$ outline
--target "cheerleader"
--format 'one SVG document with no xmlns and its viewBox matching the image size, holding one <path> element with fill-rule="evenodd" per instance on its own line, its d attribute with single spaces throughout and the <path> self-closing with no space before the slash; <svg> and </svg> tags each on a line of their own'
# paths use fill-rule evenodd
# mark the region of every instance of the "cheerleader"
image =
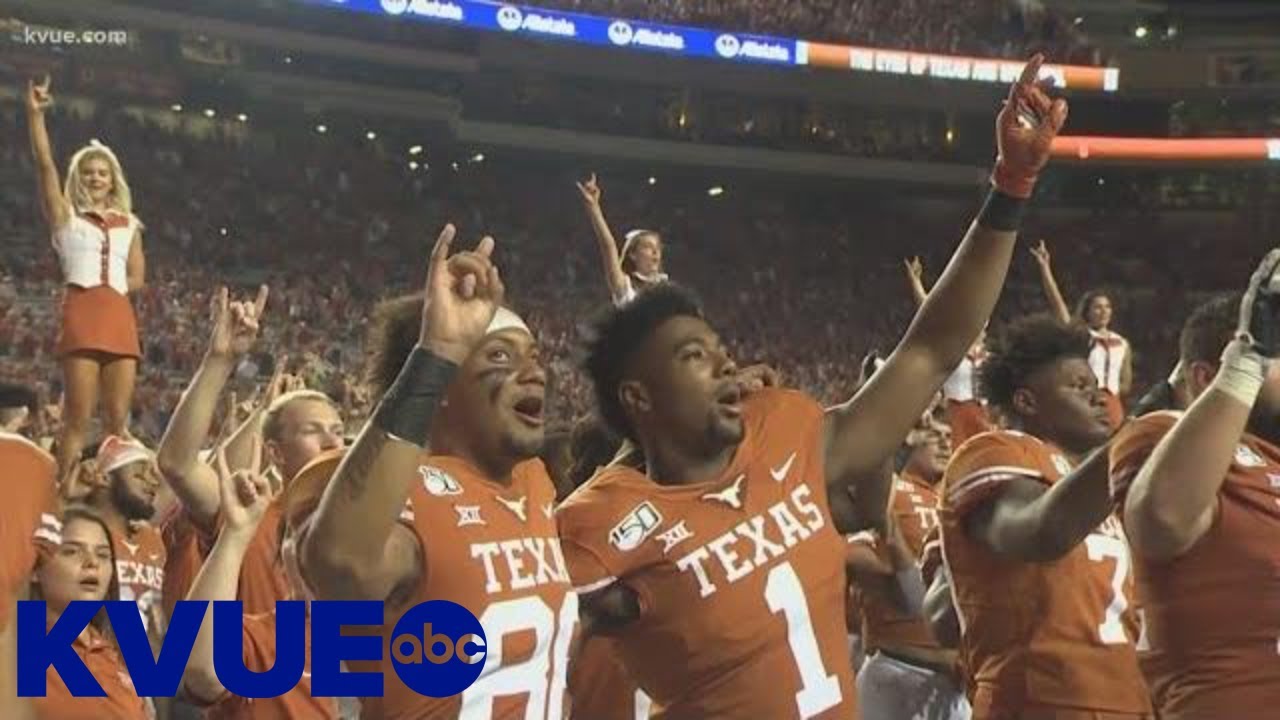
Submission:
<svg viewBox="0 0 1280 720">
<path fill-rule="evenodd" d="M 1045 294 L 1056 315 L 1063 323 L 1082 322 L 1087 326 L 1091 337 L 1091 343 L 1088 361 L 1105 398 L 1109 420 L 1113 429 L 1118 429 L 1126 416 L 1122 399 L 1129 394 L 1132 382 L 1132 355 L 1129 343 L 1124 337 L 1110 329 L 1113 313 L 1113 304 L 1109 294 L 1099 290 L 1090 290 L 1083 295 L 1077 304 L 1074 316 L 1070 312 L 1053 274 L 1050 254 L 1043 240 L 1030 250 L 1037 261 Z"/>
<path fill-rule="evenodd" d="M 616 306 L 631 302 L 642 289 L 669 281 L 668 275 L 662 271 L 662 254 L 663 246 L 661 236 L 653 230 L 636 229 L 627 232 L 621 252 L 606 220 L 601 205 L 601 190 L 593 173 L 588 180 L 577 184 L 596 236 L 612 301 Z"/>
<path fill-rule="evenodd" d="M 946 423 L 950 426 L 952 447 L 957 447 L 973 436 L 994 429 L 994 425 L 985 405 L 977 393 L 977 371 L 985 356 L 985 340 L 986 326 L 959 364 L 945 382 L 941 391 L 945 404 Z M 907 281 L 917 307 L 922 306 L 927 296 L 923 278 L 924 269 L 919 257 L 904 260 Z"/>
<path fill-rule="evenodd" d="M 63 373 L 64 395 L 63 425 L 56 452 L 61 472 L 66 475 L 80 454 L 101 397 L 103 434 L 129 437 L 127 424 L 140 350 L 136 319 L 128 295 L 144 286 L 145 272 L 141 222 L 133 215 L 130 190 L 120 164 L 111 149 L 95 142 L 78 150 L 70 160 L 64 186 L 60 186 L 44 115 L 52 103 L 49 77 L 40 82 L 29 81 L 26 101 L 31 141 L 37 177 L 39 205 L 50 230 L 53 246 L 59 257 L 64 283 L 61 331 L 57 347 Z M 68 487 L 63 491 L 72 496 L 76 491 Z"/>
</svg>

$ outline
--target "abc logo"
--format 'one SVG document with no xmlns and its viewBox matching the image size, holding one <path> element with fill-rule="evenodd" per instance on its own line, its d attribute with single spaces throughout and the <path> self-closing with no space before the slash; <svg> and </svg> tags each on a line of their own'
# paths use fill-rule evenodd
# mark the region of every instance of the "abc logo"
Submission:
<svg viewBox="0 0 1280 720">
<path fill-rule="evenodd" d="M 441 698 L 454 696 L 464 691 L 478 679 L 484 667 L 487 654 L 487 644 L 483 628 L 475 616 L 463 606 L 448 601 L 436 600 L 417 605 L 407 611 L 395 625 L 390 646 L 393 667 L 400 678 L 411 690 L 425 696 Z"/>
<path fill-rule="evenodd" d="M 398 15 L 403 14 L 408 8 L 410 4 L 410 0 L 381 0 L 381 6 L 387 14 Z"/>
<path fill-rule="evenodd" d="M 496 19 L 499 26 L 506 31 L 516 31 L 521 28 L 523 20 L 523 15 L 520 9 L 506 5 L 499 8 L 496 15 Z"/>
<path fill-rule="evenodd" d="M 621 20 L 617 20 L 610 24 L 608 28 L 608 35 L 611 41 L 616 45 L 625 46 L 631 43 L 634 33 L 632 26 L 628 23 Z"/>
<path fill-rule="evenodd" d="M 715 48 L 718 54 L 727 59 L 735 58 L 739 53 L 742 45 L 736 36 L 729 34 L 723 34 L 718 36 L 715 42 Z"/>
</svg>

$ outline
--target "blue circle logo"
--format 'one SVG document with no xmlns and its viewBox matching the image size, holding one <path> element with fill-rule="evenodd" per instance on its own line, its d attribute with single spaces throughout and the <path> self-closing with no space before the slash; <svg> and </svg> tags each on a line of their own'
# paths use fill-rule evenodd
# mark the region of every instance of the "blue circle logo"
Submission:
<svg viewBox="0 0 1280 720">
<path fill-rule="evenodd" d="M 421 695 L 438 698 L 451 697 L 464 691 L 478 679 L 483 669 L 487 655 L 487 644 L 483 628 L 476 617 L 463 606 L 449 601 L 435 600 L 416 605 L 403 614 L 395 625 L 389 650 L 396 673 L 409 688 Z"/>
</svg>

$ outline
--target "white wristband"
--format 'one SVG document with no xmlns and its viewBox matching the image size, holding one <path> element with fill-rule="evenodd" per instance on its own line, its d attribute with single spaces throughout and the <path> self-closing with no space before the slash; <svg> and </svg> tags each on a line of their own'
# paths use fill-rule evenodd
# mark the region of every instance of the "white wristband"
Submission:
<svg viewBox="0 0 1280 720">
<path fill-rule="evenodd" d="M 1246 341 L 1237 339 L 1232 341 L 1223 353 L 1221 367 L 1210 388 L 1219 390 L 1251 408 L 1254 404 L 1263 384 L 1267 369 L 1267 361 L 1249 346 Z"/>
</svg>

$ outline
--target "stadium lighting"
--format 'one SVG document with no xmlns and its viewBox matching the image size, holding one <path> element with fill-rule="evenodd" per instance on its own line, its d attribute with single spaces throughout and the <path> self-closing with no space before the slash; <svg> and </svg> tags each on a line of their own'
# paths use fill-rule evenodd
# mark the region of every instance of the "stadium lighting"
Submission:
<svg viewBox="0 0 1280 720">
<path fill-rule="evenodd" d="M 452 170 L 457 171 L 459 170 L 459 166 L 457 162 L 452 162 L 451 165 Z"/>
<path fill-rule="evenodd" d="M 283 62 L 286 64 L 292 64 L 293 60 L 292 56 L 287 55 L 283 57 Z"/>
<path fill-rule="evenodd" d="M 417 155 L 423 152 L 423 147 L 420 145 L 415 145 L 410 147 L 408 151 L 410 155 Z"/>
<path fill-rule="evenodd" d="M 316 124 L 315 128 L 317 132 L 323 134 L 327 132 L 327 126 L 323 124 Z"/>
<path fill-rule="evenodd" d="M 213 118 L 216 114 L 214 110 L 210 108 L 206 108 L 202 113 L 208 118 Z"/>
<path fill-rule="evenodd" d="M 419 167 L 419 163 L 416 161 L 409 161 L 408 165 L 411 170 L 417 170 Z"/>
<path fill-rule="evenodd" d="M 657 181 L 656 177 L 650 176 L 648 179 L 648 183 L 651 187 L 652 186 L 656 185 Z"/>
<path fill-rule="evenodd" d="M 482 163 L 485 159 L 485 155 L 482 153 L 477 153 L 470 159 L 475 163 Z"/>
<path fill-rule="evenodd" d="M 247 114 L 243 113 L 239 113 L 236 118 L 241 122 L 247 122 L 248 118 Z"/>
<path fill-rule="evenodd" d="M 953 144 L 955 135 L 953 128 L 948 128 L 945 133 L 945 140 L 947 144 Z"/>
<path fill-rule="evenodd" d="M 1074 18 L 1074 25 L 1080 26 L 1079 25 L 1083 24 L 1084 20 L 1083 16 L 1078 16 Z"/>
<path fill-rule="evenodd" d="M 372 131 L 367 131 L 365 136 L 369 141 L 376 140 L 377 136 L 376 132 Z"/>
<path fill-rule="evenodd" d="M 714 186 L 708 189 L 707 194 L 712 197 L 717 197 L 721 195 L 725 192 L 724 188 L 721 186 Z"/>
<path fill-rule="evenodd" d="M 220 235 L 223 236 L 227 236 L 228 234 L 228 229 L 225 227 L 221 227 L 219 230 Z"/>
<path fill-rule="evenodd" d="M 174 103 L 176 104 L 171 105 L 171 110 L 176 113 L 179 113 L 183 111 L 183 105 Z"/>
<path fill-rule="evenodd" d="M 1149 30 L 1145 25 L 1138 25 L 1134 31 L 1134 36 L 1138 39 L 1144 39 L 1148 36 Z"/>
</svg>

